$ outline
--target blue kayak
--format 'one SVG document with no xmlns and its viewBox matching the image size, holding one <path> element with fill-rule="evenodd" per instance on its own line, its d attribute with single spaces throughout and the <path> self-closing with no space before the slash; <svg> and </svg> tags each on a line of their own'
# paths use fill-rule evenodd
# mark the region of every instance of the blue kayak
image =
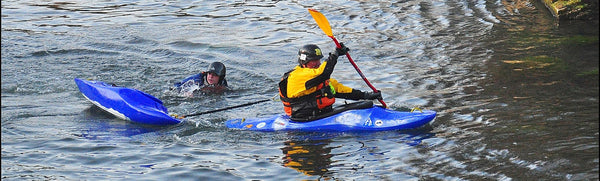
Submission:
<svg viewBox="0 0 600 181">
<path fill-rule="evenodd" d="M 370 101 L 358 102 L 345 105 L 335 108 L 333 112 L 315 120 L 293 120 L 285 114 L 279 114 L 270 116 L 255 118 L 243 118 L 228 120 L 225 123 L 228 128 L 257 131 L 291 131 L 295 130 L 300 131 L 376 131 L 395 130 L 412 129 L 420 127 L 432 121 L 436 115 L 435 111 L 402 112 L 386 109 L 375 105 Z"/>
<path fill-rule="evenodd" d="M 80 91 L 84 96 L 84 97 L 97 106 L 119 118 L 139 123 L 158 125 L 170 125 L 179 123 L 182 120 L 169 116 L 167 108 L 163 106 L 163 102 L 155 97 L 153 96 L 138 90 L 130 88 L 114 86 L 101 81 L 88 81 L 76 78 L 75 81 Z"/>
</svg>

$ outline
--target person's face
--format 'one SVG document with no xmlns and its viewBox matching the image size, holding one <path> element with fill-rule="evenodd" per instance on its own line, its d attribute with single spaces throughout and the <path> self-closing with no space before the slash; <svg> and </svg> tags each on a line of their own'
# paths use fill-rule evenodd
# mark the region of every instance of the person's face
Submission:
<svg viewBox="0 0 600 181">
<path fill-rule="evenodd" d="M 217 74 L 213 73 L 208 73 L 207 76 L 207 81 L 209 85 L 215 85 L 217 84 L 219 80 L 219 76 Z"/>
<path fill-rule="evenodd" d="M 316 60 L 312 60 L 305 64 L 304 65 L 305 68 L 318 68 L 321 64 L 320 60 L 318 59 Z"/>
</svg>

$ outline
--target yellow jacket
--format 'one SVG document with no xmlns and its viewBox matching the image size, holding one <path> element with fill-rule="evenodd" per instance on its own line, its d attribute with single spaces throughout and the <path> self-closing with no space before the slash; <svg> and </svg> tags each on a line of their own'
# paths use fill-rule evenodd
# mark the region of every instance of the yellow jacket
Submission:
<svg viewBox="0 0 600 181">
<path fill-rule="evenodd" d="M 296 66 L 293 71 L 290 72 L 288 76 L 287 93 L 287 98 L 295 98 L 313 93 L 317 90 L 317 85 L 323 81 L 316 80 L 319 76 L 323 74 L 325 68 L 328 62 L 324 61 L 317 69 L 311 68 L 303 68 L 300 66 Z M 334 89 L 336 93 L 351 93 L 353 89 L 342 84 L 333 78 L 329 78 L 330 84 Z M 314 79 L 316 81 L 309 82 Z"/>
</svg>

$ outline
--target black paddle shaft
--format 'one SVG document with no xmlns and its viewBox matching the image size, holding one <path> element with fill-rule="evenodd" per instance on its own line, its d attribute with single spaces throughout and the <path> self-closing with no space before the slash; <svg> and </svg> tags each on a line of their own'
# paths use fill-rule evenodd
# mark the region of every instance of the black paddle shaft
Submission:
<svg viewBox="0 0 600 181">
<path fill-rule="evenodd" d="M 202 112 L 186 115 L 181 116 L 183 117 L 196 116 L 205 114 L 217 112 L 232 109 L 247 106 L 264 102 L 271 100 L 272 99 L 264 99 L 259 101 L 247 103 L 239 105 L 228 107 L 214 110 Z"/>
</svg>

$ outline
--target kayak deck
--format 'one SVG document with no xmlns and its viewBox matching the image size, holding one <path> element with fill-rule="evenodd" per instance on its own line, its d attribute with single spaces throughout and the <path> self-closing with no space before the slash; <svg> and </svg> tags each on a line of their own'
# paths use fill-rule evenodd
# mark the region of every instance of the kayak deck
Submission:
<svg viewBox="0 0 600 181">
<path fill-rule="evenodd" d="M 379 106 L 373 106 L 369 108 L 346 110 L 340 113 L 327 117 L 308 122 L 298 122 L 291 120 L 289 116 L 282 114 L 256 118 L 244 118 L 228 120 L 225 124 L 229 128 L 257 131 L 284 131 L 288 130 L 309 131 L 376 131 L 393 130 L 412 129 L 420 127 L 428 123 L 434 119 L 436 115 L 436 111 L 410 112 L 400 112 L 383 108 Z"/>
</svg>

